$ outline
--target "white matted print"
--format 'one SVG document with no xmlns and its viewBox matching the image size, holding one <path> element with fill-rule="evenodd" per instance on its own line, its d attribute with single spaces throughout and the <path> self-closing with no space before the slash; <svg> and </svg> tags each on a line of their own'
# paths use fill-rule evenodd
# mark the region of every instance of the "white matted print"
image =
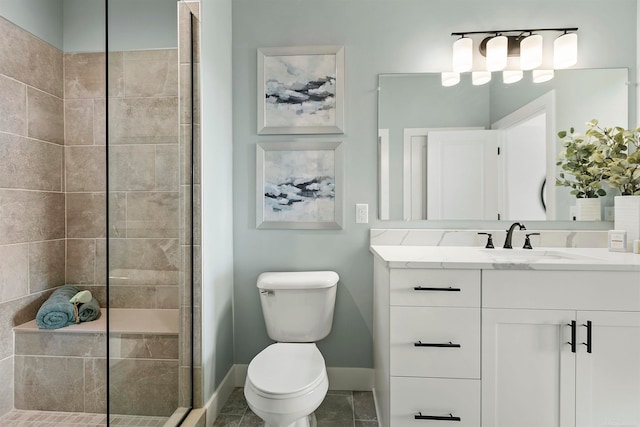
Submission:
<svg viewBox="0 0 640 427">
<path fill-rule="evenodd" d="M 257 175 L 256 222 L 257 228 L 292 229 L 341 229 L 343 222 L 343 157 L 341 142 L 331 142 L 299 141 L 289 142 L 258 143 L 256 153 Z"/>
<path fill-rule="evenodd" d="M 258 134 L 327 134 L 344 133 L 344 48 L 340 46 L 309 46 L 302 47 L 262 48 L 258 50 Z"/>
</svg>

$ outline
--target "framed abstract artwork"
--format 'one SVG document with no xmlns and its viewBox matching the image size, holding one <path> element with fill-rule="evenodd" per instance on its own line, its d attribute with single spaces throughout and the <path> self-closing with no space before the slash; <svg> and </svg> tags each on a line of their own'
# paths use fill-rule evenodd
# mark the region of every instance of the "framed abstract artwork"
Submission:
<svg viewBox="0 0 640 427">
<path fill-rule="evenodd" d="M 344 134 L 344 48 L 340 46 L 310 46 L 300 47 L 260 48 L 257 53 L 258 75 L 257 88 L 258 110 L 257 134 Z"/>
<path fill-rule="evenodd" d="M 272 142 L 258 143 L 256 153 L 256 227 L 262 229 L 341 229 L 343 225 L 343 194 L 344 180 L 342 142 L 308 141 L 295 142 Z"/>
</svg>

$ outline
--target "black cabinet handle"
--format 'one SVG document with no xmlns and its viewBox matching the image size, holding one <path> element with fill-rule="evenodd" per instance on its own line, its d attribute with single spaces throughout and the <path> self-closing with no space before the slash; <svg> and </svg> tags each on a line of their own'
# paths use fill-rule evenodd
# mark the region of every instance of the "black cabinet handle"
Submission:
<svg viewBox="0 0 640 427">
<path fill-rule="evenodd" d="M 416 291 L 436 291 L 455 292 L 460 292 L 461 290 L 460 288 L 446 287 L 427 287 L 417 286 L 413 288 Z"/>
<path fill-rule="evenodd" d="M 576 332 L 577 334 L 576 327 L 576 321 L 571 321 L 571 323 L 567 324 L 567 326 L 571 326 L 571 341 L 570 341 L 565 344 L 570 344 L 571 346 L 571 351 L 576 354 Z"/>
<path fill-rule="evenodd" d="M 415 348 L 416 347 L 430 347 L 451 348 L 460 348 L 461 346 L 460 344 L 456 344 L 451 342 L 447 343 L 423 343 L 420 341 L 414 343 Z"/>
<path fill-rule="evenodd" d="M 582 325 L 583 326 L 587 328 L 587 343 L 581 343 L 587 347 L 587 353 L 592 353 L 592 321 L 587 321 L 587 323 Z"/>
<path fill-rule="evenodd" d="M 439 416 L 423 415 L 420 411 L 418 415 L 414 415 L 414 419 L 419 420 L 430 420 L 451 421 L 461 421 L 461 417 L 456 417 L 451 414 L 447 416 Z"/>
</svg>

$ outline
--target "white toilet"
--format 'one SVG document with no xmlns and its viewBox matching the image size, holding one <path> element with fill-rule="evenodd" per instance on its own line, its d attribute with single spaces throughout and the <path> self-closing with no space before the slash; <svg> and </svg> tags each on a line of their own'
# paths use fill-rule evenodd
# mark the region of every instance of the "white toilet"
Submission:
<svg viewBox="0 0 640 427">
<path fill-rule="evenodd" d="M 314 343 L 328 336 L 332 326 L 338 275 L 331 271 L 314 271 L 310 272 L 269 272 L 260 274 L 257 283 L 260 293 L 261 304 L 269 337 L 277 342 L 262 350 L 249 364 L 244 390 L 245 397 L 251 410 L 265 421 L 265 427 L 307 427 L 316 425 L 314 412 L 322 402 L 328 389 L 328 380 L 324 358 Z"/>
</svg>

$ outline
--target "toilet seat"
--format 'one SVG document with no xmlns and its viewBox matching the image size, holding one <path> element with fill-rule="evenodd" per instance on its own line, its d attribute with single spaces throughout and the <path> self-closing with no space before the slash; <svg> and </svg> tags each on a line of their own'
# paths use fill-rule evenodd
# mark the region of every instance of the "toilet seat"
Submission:
<svg viewBox="0 0 640 427">
<path fill-rule="evenodd" d="M 271 399 L 289 399 L 306 394 L 323 383 L 327 376 L 324 358 L 314 343 L 277 343 L 269 346 L 260 352 L 249 364 L 247 374 L 247 381 L 258 395 Z"/>
</svg>

